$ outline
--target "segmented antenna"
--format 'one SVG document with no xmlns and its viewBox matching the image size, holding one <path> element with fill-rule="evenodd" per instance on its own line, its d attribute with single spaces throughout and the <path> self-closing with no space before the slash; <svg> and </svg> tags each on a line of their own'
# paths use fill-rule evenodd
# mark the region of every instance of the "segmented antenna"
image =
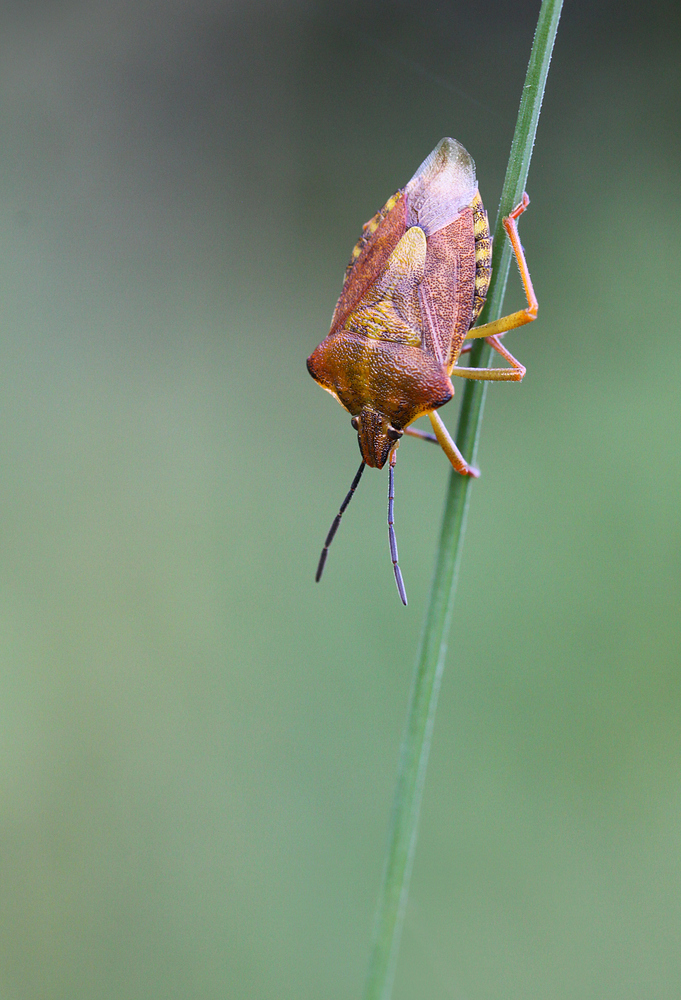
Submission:
<svg viewBox="0 0 681 1000">
<path fill-rule="evenodd" d="M 388 525 L 390 550 L 397 588 L 403 604 L 407 606 L 408 602 L 405 588 L 402 576 L 398 562 L 398 553 L 395 533 L 394 528 L 394 466 L 396 462 L 397 454 L 395 449 L 390 456 L 389 473 L 388 508 Z"/>
<path fill-rule="evenodd" d="M 343 514 L 349 504 L 362 476 L 366 463 L 362 461 L 356 474 L 352 482 L 350 489 L 341 506 L 338 513 L 335 518 L 327 535 L 320 557 L 314 581 L 320 582 L 328 554 L 328 549 L 335 535 L 340 523 Z"/>
</svg>

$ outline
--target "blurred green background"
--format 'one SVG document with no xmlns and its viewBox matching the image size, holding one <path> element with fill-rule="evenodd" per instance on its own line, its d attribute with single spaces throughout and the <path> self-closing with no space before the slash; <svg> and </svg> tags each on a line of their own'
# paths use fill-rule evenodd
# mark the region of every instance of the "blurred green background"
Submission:
<svg viewBox="0 0 681 1000">
<path fill-rule="evenodd" d="M 438 3 L 55 2 L 3 4 L 0 49 L 0 540 L 0 997 L 4 1000 L 125 1000 L 129 998 L 345 1000 L 361 993 L 412 666 L 431 574 L 448 467 L 438 450 L 407 439 L 397 469 L 397 534 L 411 606 L 402 609 L 392 579 L 385 522 L 386 474 L 369 471 L 344 521 L 320 587 L 312 581 L 320 546 L 359 460 L 348 416 L 306 375 L 305 358 L 326 333 L 347 258 L 362 225 L 446 134 L 458 138 L 475 157 L 482 196 L 494 219 L 539 3 Z M 508 337 L 509 347 L 529 368 L 523 384 L 490 386 L 456 608 L 394 1000 L 656 1000 L 681 996 L 681 771 L 679 371 L 681 27 L 677 5 L 567 1 L 540 123 L 521 232 L 541 305 L 539 322 Z M 518 308 L 523 296 L 513 275 L 507 303 Z M 442 414 L 455 427 L 456 399 Z"/>
</svg>

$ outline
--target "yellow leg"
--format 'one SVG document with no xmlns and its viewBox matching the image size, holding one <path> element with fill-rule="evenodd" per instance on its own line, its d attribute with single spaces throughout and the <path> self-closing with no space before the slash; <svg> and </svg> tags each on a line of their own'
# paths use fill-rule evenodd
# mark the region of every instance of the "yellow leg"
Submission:
<svg viewBox="0 0 681 1000">
<path fill-rule="evenodd" d="M 444 451 L 455 470 L 463 475 L 468 475 L 476 478 L 480 476 L 480 471 L 476 468 L 468 464 L 461 454 L 443 422 L 436 411 L 431 411 L 428 415 L 430 420 L 438 442 Z"/>
<path fill-rule="evenodd" d="M 467 331 L 466 339 L 485 338 L 490 345 L 510 363 L 511 368 L 488 369 L 460 368 L 454 365 L 448 374 L 473 379 L 512 381 L 520 381 L 524 375 L 526 370 L 500 343 L 499 337 L 508 331 L 533 321 L 538 315 L 538 303 L 533 287 L 528 267 L 518 233 L 517 220 L 529 205 L 529 198 L 525 192 L 522 200 L 502 222 L 510 240 L 516 258 L 528 303 L 527 308 Z"/>
<path fill-rule="evenodd" d="M 486 342 L 498 352 L 513 367 L 509 368 L 466 368 L 455 365 L 450 371 L 450 375 L 464 377 L 469 379 L 509 381 L 521 381 L 526 372 L 526 368 L 500 343 L 499 335 L 486 337 Z"/>
</svg>

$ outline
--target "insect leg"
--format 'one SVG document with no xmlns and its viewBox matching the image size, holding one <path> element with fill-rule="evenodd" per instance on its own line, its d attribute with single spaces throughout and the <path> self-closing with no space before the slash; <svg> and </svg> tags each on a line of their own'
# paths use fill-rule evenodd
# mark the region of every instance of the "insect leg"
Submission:
<svg viewBox="0 0 681 1000">
<path fill-rule="evenodd" d="M 466 335 L 468 339 L 494 336 L 533 321 L 537 317 L 538 309 L 538 302 L 533 287 L 528 267 L 518 233 L 517 220 L 529 205 L 529 198 L 525 192 L 521 201 L 502 222 L 509 238 L 517 261 L 528 304 L 527 308 L 470 330 Z"/>
<path fill-rule="evenodd" d="M 526 372 L 526 368 L 503 346 L 499 338 L 501 334 L 494 336 L 485 337 L 487 343 L 507 361 L 511 364 L 512 368 L 469 368 L 453 366 L 449 374 L 477 380 L 521 381 Z"/>
<path fill-rule="evenodd" d="M 408 604 L 406 592 L 400 569 L 398 562 L 398 553 L 395 533 L 394 528 L 394 468 L 397 457 L 397 451 L 395 448 L 390 455 L 389 466 L 388 514 L 389 545 L 396 583 L 400 598 L 405 606 Z"/>
<path fill-rule="evenodd" d="M 480 476 L 480 471 L 467 463 L 437 412 L 432 410 L 428 415 L 432 425 L 438 442 L 444 451 L 455 470 L 463 475 L 467 475 L 477 478 Z"/>
<path fill-rule="evenodd" d="M 435 435 L 416 428 L 405 428 L 404 434 L 436 444 L 440 443 Z"/>
<path fill-rule="evenodd" d="M 316 582 L 320 581 L 324 568 L 328 553 L 329 547 L 335 535 L 340 523 L 343 514 L 350 502 L 360 480 L 365 467 L 364 461 L 362 461 L 356 474 L 353 480 L 349 491 L 340 507 L 339 512 L 336 516 L 327 535 L 320 557 L 315 577 Z"/>
</svg>

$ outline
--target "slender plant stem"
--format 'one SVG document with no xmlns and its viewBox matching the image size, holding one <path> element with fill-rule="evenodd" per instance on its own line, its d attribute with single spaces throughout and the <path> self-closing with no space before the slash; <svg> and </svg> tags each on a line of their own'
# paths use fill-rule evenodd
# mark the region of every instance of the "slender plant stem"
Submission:
<svg viewBox="0 0 681 1000">
<path fill-rule="evenodd" d="M 449 633 L 459 565 L 463 544 L 471 479 L 451 471 L 431 592 L 412 686 L 406 726 L 404 732 L 383 877 L 375 923 L 373 945 L 363 1000 L 390 1000 L 417 836 L 420 808 Z M 486 305 L 479 322 L 488 322 L 501 316 L 512 252 L 500 220 L 520 201 L 526 183 L 545 86 L 563 0 L 542 0 L 499 207 L 493 246 L 493 274 Z M 475 463 L 487 383 L 473 379 L 465 384 L 456 437 L 458 446 L 469 463 Z M 474 367 L 489 367 L 492 350 L 483 340 L 475 340 L 469 364 Z"/>
</svg>

